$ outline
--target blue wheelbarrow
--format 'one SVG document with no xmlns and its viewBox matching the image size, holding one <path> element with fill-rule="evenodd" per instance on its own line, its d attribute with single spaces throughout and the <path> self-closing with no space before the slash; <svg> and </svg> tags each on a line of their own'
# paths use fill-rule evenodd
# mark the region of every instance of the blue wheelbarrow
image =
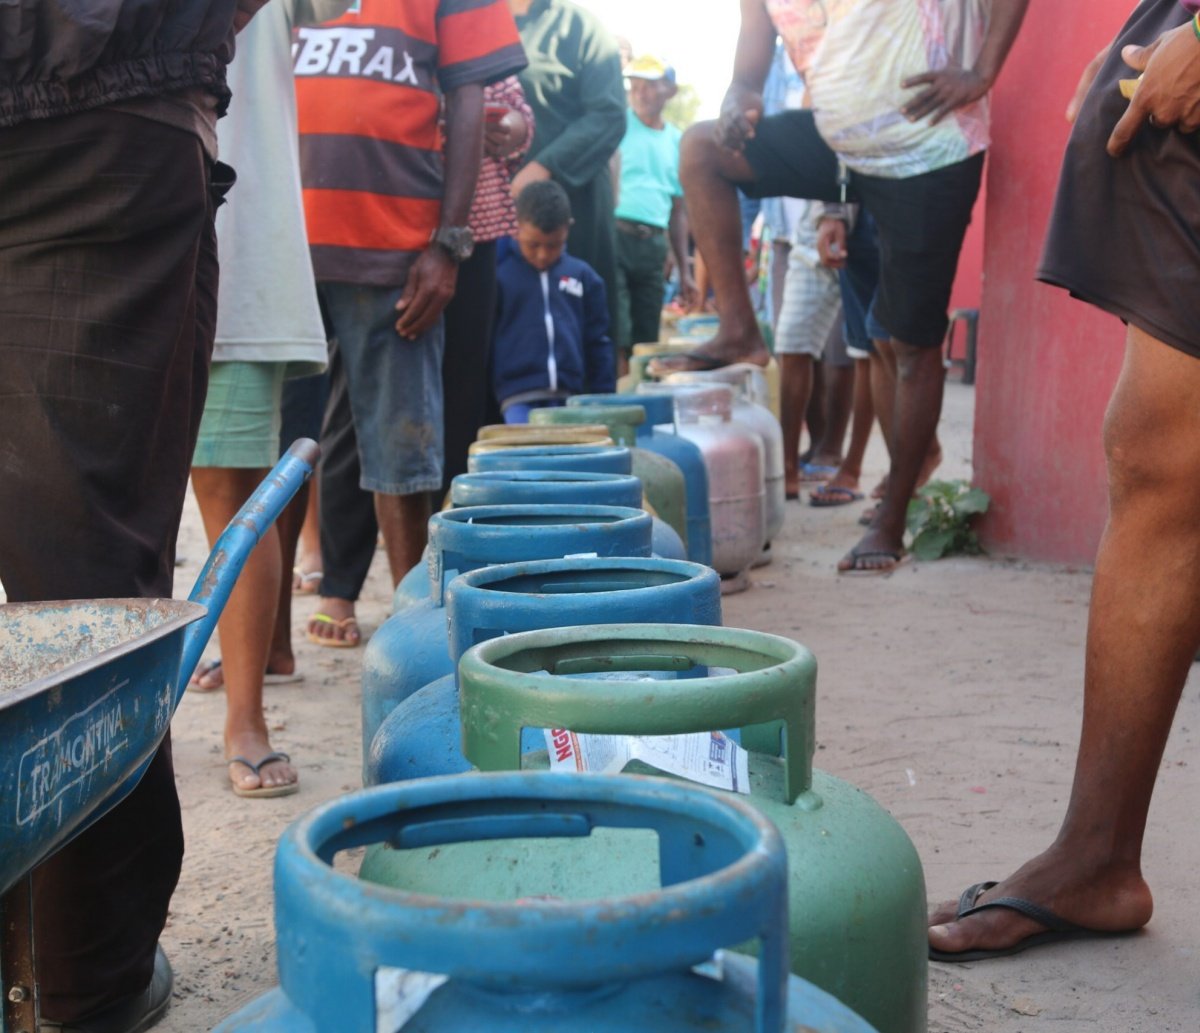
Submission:
<svg viewBox="0 0 1200 1033">
<path fill-rule="evenodd" d="M 303 439 L 295 443 L 220 536 L 187 600 L 119 599 L 0 605 L 0 852 L 0 980 L 3 1033 L 33 1033 L 37 1028 L 37 992 L 34 977 L 29 871 L 122 800 L 135 787 L 160 744 L 240 572 L 255 545 L 312 472 L 320 452 L 314 441 Z"/>
</svg>

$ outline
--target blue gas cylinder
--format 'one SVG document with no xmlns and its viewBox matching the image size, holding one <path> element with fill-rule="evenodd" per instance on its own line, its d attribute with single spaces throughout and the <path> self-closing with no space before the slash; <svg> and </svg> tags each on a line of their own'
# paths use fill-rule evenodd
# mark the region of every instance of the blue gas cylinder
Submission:
<svg viewBox="0 0 1200 1033">
<path fill-rule="evenodd" d="M 639 479 L 631 475 L 534 469 L 530 470 L 500 470 L 459 475 L 451 484 L 450 500 L 453 507 L 499 505 L 531 505 L 538 504 L 622 506 L 637 509 L 642 508 L 642 488 Z M 391 613 L 403 612 L 413 603 L 430 595 L 427 546 L 420 562 L 404 575 L 394 592 Z M 652 531 L 652 548 L 655 554 L 662 554 L 657 547 L 659 531 L 657 524 Z"/>
<path fill-rule="evenodd" d="M 569 470 L 583 472 L 631 474 L 632 470 L 632 457 L 629 449 L 621 446 L 574 445 L 536 446 L 507 448 L 468 456 L 468 472 L 482 472 L 494 470 L 535 469 Z"/>
<path fill-rule="evenodd" d="M 610 405 L 639 405 L 646 411 L 646 421 L 635 429 L 638 447 L 663 456 L 677 463 L 684 476 L 687 533 L 687 559 L 712 565 L 712 537 L 710 517 L 708 476 L 701 451 L 695 443 L 675 432 L 675 408 L 673 394 L 642 394 L 582 395 L 568 399 L 567 406 Z"/>
<path fill-rule="evenodd" d="M 829 995 L 788 972 L 787 865 L 780 833 L 747 802 L 678 782 L 632 776 L 512 773 L 447 777 L 383 786 L 347 795 L 317 807 L 287 829 L 276 852 L 274 879 L 279 986 L 221 1023 L 215 1033 L 626 1033 L 630 1031 L 736 1033 L 875 1033 L 870 1025 Z M 595 850 L 606 849 L 605 833 L 658 836 L 661 862 L 656 885 L 646 892 L 599 899 L 478 900 L 473 897 L 471 872 L 463 871 L 454 896 L 432 896 L 364 883 L 332 866 L 337 851 L 374 843 L 425 853 L 451 843 L 593 836 Z M 749 941 L 761 944 L 759 961 L 727 954 L 721 949 Z"/>
<path fill-rule="evenodd" d="M 450 652 L 454 664 L 469 647 L 491 638 L 520 631 L 569 626 L 666 621 L 717 626 L 721 623 L 720 578 L 711 568 L 691 562 L 632 558 L 541 560 L 490 567 L 458 576 L 445 593 Z M 366 785 L 470 771 L 473 767 L 462 755 L 458 692 L 453 671 L 423 687 L 396 705 L 379 726 L 366 759 Z M 546 748 L 540 729 L 527 729 L 524 737 L 529 751 Z"/>
<path fill-rule="evenodd" d="M 641 510 L 602 506 L 485 506 L 448 510 L 432 515 L 429 525 L 429 577 L 431 596 L 388 618 L 373 635 L 364 651 L 362 692 L 363 753 L 365 759 L 378 726 L 397 704 L 421 687 L 453 670 L 447 639 L 443 590 L 457 574 L 494 564 L 577 555 L 618 556 L 650 556 L 652 520 Z"/>
</svg>

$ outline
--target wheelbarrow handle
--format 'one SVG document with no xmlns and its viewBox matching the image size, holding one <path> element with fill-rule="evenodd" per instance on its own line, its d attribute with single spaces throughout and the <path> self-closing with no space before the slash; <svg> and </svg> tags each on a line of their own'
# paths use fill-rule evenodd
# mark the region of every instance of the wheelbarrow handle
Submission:
<svg viewBox="0 0 1200 1033">
<path fill-rule="evenodd" d="M 181 697 L 219 618 L 241 571 L 254 547 L 312 473 L 320 456 L 317 442 L 304 438 L 295 442 L 258 487 L 222 533 L 193 586 L 189 600 L 207 606 L 207 615 L 187 628 L 176 692 L 176 703 Z"/>
</svg>

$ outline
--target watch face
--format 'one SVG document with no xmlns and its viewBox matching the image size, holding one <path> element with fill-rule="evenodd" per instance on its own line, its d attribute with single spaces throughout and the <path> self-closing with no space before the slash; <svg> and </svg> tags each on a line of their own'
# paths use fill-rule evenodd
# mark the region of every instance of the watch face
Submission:
<svg viewBox="0 0 1200 1033">
<path fill-rule="evenodd" d="M 472 255 L 474 247 L 474 238 L 469 228 L 463 227 L 441 228 L 435 235 L 436 242 L 440 245 L 458 262 L 464 261 Z"/>
</svg>

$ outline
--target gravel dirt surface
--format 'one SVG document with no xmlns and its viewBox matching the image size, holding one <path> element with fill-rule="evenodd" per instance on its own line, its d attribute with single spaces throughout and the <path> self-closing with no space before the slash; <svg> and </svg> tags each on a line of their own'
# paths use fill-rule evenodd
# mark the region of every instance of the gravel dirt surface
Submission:
<svg viewBox="0 0 1200 1033">
<path fill-rule="evenodd" d="M 889 578 L 845 579 L 834 574 L 835 561 L 857 540 L 861 504 L 821 510 L 793 501 L 771 565 L 753 573 L 751 590 L 725 599 L 725 623 L 787 635 L 808 644 L 820 661 L 817 766 L 862 787 L 892 811 L 914 840 L 924 862 L 930 900 L 952 898 L 973 881 L 1002 877 L 1052 838 L 1068 795 L 1078 726 L 1090 573 L 991 557 L 908 564 Z M 187 696 L 174 721 L 175 762 L 188 842 L 187 858 L 163 942 L 176 971 L 175 998 L 163 1033 L 203 1031 L 275 983 L 271 872 L 275 840 L 289 822 L 318 803 L 359 786 L 359 669 L 363 650 L 320 649 L 304 641 L 302 625 L 316 603 L 305 597 L 295 607 L 295 637 L 304 683 L 266 689 L 274 746 L 290 753 L 301 774 L 301 793 L 281 800 L 242 800 L 230 793 L 222 751 L 223 694 Z M 1194 1033 L 1200 1026 L 1195 813 L 1186 801 L 1197 799 L 1196 735 L 1200 730 L 1200 676 L 1191 678 L 1163 764 L 1148 833 L 1145 869 L 1160 906 L 1148 931 L 1134 937 L 1053 947 L 989 963 L 930 966 L 929 1027 L 931 1033 Z M 951 383 L 941 430 L 946 456 L 939 477 L 970 477 L 973 390 Z M 180 538 L 179 594 L 185 594 L 207 550 L 194 504 L 189 502 Z M 379 553 L 358 614 L 367 636 L 386 617 L 390 595 L 383 555 Z M 869 491 L 886 464 L 876 435 L 862 487 Z"/>
</svg>

